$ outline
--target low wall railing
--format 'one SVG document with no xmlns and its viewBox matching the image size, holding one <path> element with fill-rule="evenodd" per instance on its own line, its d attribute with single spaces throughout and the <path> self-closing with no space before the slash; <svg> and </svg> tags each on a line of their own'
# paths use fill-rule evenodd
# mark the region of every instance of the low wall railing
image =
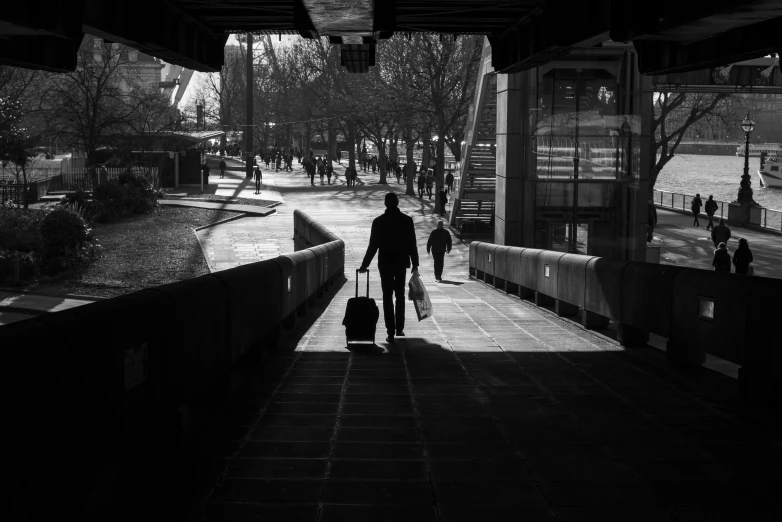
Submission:
<svg viewBox="0 0 782 522">
<path fill-rule="evenodd" d="M 534 298 L 537 305 L 553 304 L 555 312 L 561 316 L 575 315 L 581 310 L 581 323 L 589 329 L 606 328 L 611 320 L 617 323 L 617 340 L 625 346 L 646 345 L 650 332 L 667 339 L 667 358 L 673 363 L 686 366 L 702 366 L 707 353 L 740 365 L 739 378 L 742 391 L 764 395 L 770 390 L 782 391 L 782 353 L 779 349 L 776 315 L 778 296 L 782 294 L 782 280 L 778 279 L 730 274 L 673 265 L 632 262 L 528 248 L 502 246 L 476 241 L 470 244 L 470 275 L 522 298 Z"/>
<path fill-rule="evenodd" d="M 668 208 L 680 211 L 690 212 L 691 205 L 694 195 L 665 191 L 654 189 L 654 204 L 662 208 Z M 759 227 L 777 231 L 782 231 L 782 211 L 760 207 L 750 209 L 750 223 Z M 717 220 L 721 218 L 728 219 L 729 202 L 719 200 L 715 200 L 718 206 L 714 216 Z M 704 204 L 699 215 L 706 216 L 704 208 L 707 198 L 701 198 Z"/>
<path fill-rule="evenodd" d="M 0 344 L 3 348 L 2 380 L 7 442 L 14 455 L 11 465 L 18 489 L 15 502 L 23 503 L 43 492 L 64 512 L 82 514 L 100 504 L 110 504 L 127 484 L 126 474 L 139 473 L 151 481 L 150 469 L 169 459 L 180 439 L 185 404 L 192 401 L 213 401 L 220 395 L 230 368 L 245 356 L 263 359 L 275 350 L 279 328 L 292 324 L 321 293 L 344 275 L 344 242 L 298 209 L 294 213 L 294 232 L 312 246 L 302 251 L 69 309 L 0 327 Z M 45 503 L 18 505 L 18 513 L 30 513 L 29 520 L 48 519 L 36 510 L 47 509 Z M 51 436 L 51 428 L 58 427 L 56 437 Z M 39 473 L 44 467 L 52 472 Z"/>
</svg>

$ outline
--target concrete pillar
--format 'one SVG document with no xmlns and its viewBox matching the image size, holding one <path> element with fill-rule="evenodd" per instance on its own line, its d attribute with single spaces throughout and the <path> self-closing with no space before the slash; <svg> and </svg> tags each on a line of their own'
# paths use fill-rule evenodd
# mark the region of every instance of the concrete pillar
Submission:
<svg viewBox="0 0 782 522">
<path fill-rule="evenodd" d="M 522 133 L 524 118 L 524 82 L 527 77 L 527 73 L 497 74 L 497 123 L 496 146 L 496 191 L 494 244 L 521 246 L 520 199 L 524 142 Z"/>
</svg>

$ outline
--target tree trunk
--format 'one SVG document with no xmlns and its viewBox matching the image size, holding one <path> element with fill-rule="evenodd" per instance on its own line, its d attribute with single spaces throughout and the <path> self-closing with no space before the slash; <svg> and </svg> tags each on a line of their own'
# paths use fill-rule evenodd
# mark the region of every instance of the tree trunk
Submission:
<svg viewBox="0 0 782 522">
<path fill-rule="evenodd" d="M 302 149 L 304 157 L 308 159 L 311 148 L 311 124 L 308 120 L 305 124 L 304 142 L 302 145 Z"/>
<path fill-rule="evenodd" d="M 386 162 L 385 143 L 383 142 L 375 142 L 378 149 L 378 157 L 379 183 L 382 184 L 387 184 Z"/>
<path fill-rule="evenodd" d="M 336 160 L 337 142 L 336 136 L 337 136 L 336 128 L 335 128 L 333 120 L 331 120 L 328 131 L 328 141 L 327 156 L 330 163 Z"/>
<path fill-rule="evenodd" d="M 349 153 L 348 162 L 348 167 L 355 169 L 356 165 L 356 151 L 353 145 L 356 141 L 355 132 L 355 124 L 352 120 L 348 120 L 347 124 L 348 130 L 347 142 L 349 145 L 348 149 Z"/>
<path fill-rule="evenodd" d="M 439 196 L 440 191 L 444 184 L 444 160 L 445 142 L 441 133 L 439 138 L 436 143 L 436 154 L 435 177 L 435 192 L 436 198 L 435 209 L 435 213 L 439 214 L 445 209 L 441 209 L 441 204 Z"/>
<path fill-rule="evenodd" d="M 425 130 L 423 134 L 422 141 L 423 145 L 422 156 L 422 162 L 421 166 L 428 170 L 431 164 L 430 160 L 431 140 L 429 133 L 429 130 Z"/>
<path fill-rule="evenodd" d="M 407 163 L 406 167 L 407 175 L 407 182 L 406 195 L 411 196 L 416 196 L 414 185 L 415 181 L 414 179 L 415 175 L 414 150 L 415 142 L 412 138 L 412 133 L 407 134 L 409 137 L 405 140 L 406 146 L 406 159 Z"/>
</svg>

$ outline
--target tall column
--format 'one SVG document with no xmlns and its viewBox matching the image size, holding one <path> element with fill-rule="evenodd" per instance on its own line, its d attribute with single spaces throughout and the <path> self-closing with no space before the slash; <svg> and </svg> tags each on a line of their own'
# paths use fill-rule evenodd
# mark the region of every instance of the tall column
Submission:
<svg viewBox="0 0 782 522">
<path fill-rule="evenodd" d="M 521 183 L 524 152 L 523 134 L 524 108 L 524 83 L 527 73 L 522 72 L 510 74 L 497 74 L 497 96 L 496 167 L 496 185 L 494 243 L 512 246 L 521 246 L 521 224 L 520 220 L 522 205 Z"/>
<path fill-rule="evenodd" d="M 245 124 L 243 138 L 243 148 L 246 160 L 246 177 L 251 177 L 253 169 L 252 161 L 253 157 L 253 34 L 248 32 L 246 42 L 246 111 Z"/>
</svg>

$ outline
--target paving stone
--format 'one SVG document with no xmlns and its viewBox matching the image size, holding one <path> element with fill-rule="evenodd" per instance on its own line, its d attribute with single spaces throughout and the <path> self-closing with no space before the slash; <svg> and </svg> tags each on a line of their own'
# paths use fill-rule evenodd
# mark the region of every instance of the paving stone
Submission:
<svg viewBox="0 0 782 522">
<path fill-rule="evenodd" d="M 435 507 L 419 506 L 395 506 L 391 505 L 375 506 L 325 504 L 323 508 L 321 522 L 395 522 L 399 521 L 412 522 L 435 522 L 439 519 Z"/>
<path fill-rule="evenodd" d="M 539 506 L 545 506 L 545 501 L 534 482 L 510 482 L 506 481 L 490 482 L 461 482 L 451 481 L 447 482 L 437 481 L 435 487 L 438 503 L 443 506 L 447 506 L 456 504 L 502 506 L 512 505 Z"/>
<path fill-rule="evenodd" d="M 334 459 L 331 464 L 330 477 L 336 479 L 379 479 L 402 480 L 417 480 L 421 481 L 428 480 L 426 466 L 424 460 L 403 460 L 399 459 L 391 460 L 385 459 L 381 460 L 363 459 Z"/>
<path fill-rule="evenodd" d="M 284 505 L 251 504 L 243 503 L 210 503 L 205 508 L 202 519 L 206 522 L 221 522 L 225 521 L 240 522 L 247 522 L 263 520 L 274 520 L 290 522 L 313 522 L 317 519 L 318 508 L 317 504 L 306 505 L 302 504 Z"/>
<path fill-rule="evenodd" d="M 604 506 L 596 507 L 564 507 L 558 506 L 554 508 L 560 520 L 565 522 L 669 522 L 672 520 L 670 515 L 667 510 L 655 508 L 649 506 L 631 507 L 608 507 Z"/>
<path fill-rule="evenodd" d="M 487 482 L 528 481 L 533 479 L 518 459 L 466 460 L 439 460 L 432 460 L 431 466 L 434 481 L 454 481 Z"/>
<path fill-rule="evenodd" d="M 255 479 L 236 479 L 230 478 L 223 481 L 212 494 L 211 498 L 212 502 L 242 502 L 265 503 L 317 503 L 321 495 L 324 482 L 323 480 L 313 480 Z"/>
<path fill-rule="evenodd" d="M 479 520 L 483 520 L 495 522 L 553 522 L 557 520 L 550 509 L 541 507 L 516 506 L 462 505 L 447 505 L 440 507 L 441 521 L 446 522 L 473 522 Z"/>
<path fill-rule="evenodd" d="M 542 482 L 541 486 L 546 496 L 556 506 L 655 506 L 657 502 L 645 483 L 625 480 L 621 482 L 578 482 L 574 481 L 560 482 Z"/>
<path fill-rule="evenodd" d="M 378 459 L 423 459 L 423 446 L 418 443 L 400 443 L 378 442 L 360 442 L 348 441 L 346 442 L 338 441 L 334 449 L 334 458 L 355 458 Z"/>
<path fill-rule="evenodd" d="M 264 457 L 283 458 L 324 458 L 328 456 L 331 444 L 327 441 L 311 442 L 298 441 L 294 442 L 272 441 L 250 441 L 243 446 L 238 456 L 256 458 Z"/>
<path fill-rule="evenodd" d="M 583 460 L 571 459 L 565 463 L 561 460 L 543 460 L 533 457 L 524 462 L 534 480 L 547 481 L 574 481 L 595 482 L 631 480 L 635 479 L 632 470 L 622 467 L 612 460 L 592 458 Z"/>
<path fill-rule="evenodd" d="M 267 412 L 262 415 L 258 421 L 258 426 L 297 426 L 301 427 L 308 426 L 334 426 L 337 418 L 336 415 L 318 414 L 310 414 L 306 415 L 302 414 L 274 413 Z"/>
<path fill-rule="evenodd" d="M 344 442 L 354 441 L 363 442 L 418 442 L 420 437 L 417 428 L 412 428 L 393 426 L 395 427 L 384 427 L 380 428 L 374 427 L 340 427 L 337 433 L 337 440 Z"/>
<path fill-rule="evenodd" d="M 252 431 L 249 435 L 250 440 L 257 441 L 329 441 L 333 435 L 333 427 L 283 427 L 259 426 Z"/>
<path fill-rule="evenodd" d="M 431 487 L 428 481 L 403 480 L 399 481 L 373 480 L 353 480 L 331 479 L 326 484 L 324 502 L 331 503 L 346 503 L 360 499 L 363 503 L 377 505 L 409 505 L 428 506 L 432 504 L 433 499 Z"/>
<path fill-rule="evenodd" d="M 264 458 L 253 459 L 249 458 L 235 458 L 230 462 L 225 475 L 230 478 L 263 478 L 286 479 L 320 479 L 325 478 L 327 459 L 316 459 L 298 458 L 286 459 Z"/>
</svg>

